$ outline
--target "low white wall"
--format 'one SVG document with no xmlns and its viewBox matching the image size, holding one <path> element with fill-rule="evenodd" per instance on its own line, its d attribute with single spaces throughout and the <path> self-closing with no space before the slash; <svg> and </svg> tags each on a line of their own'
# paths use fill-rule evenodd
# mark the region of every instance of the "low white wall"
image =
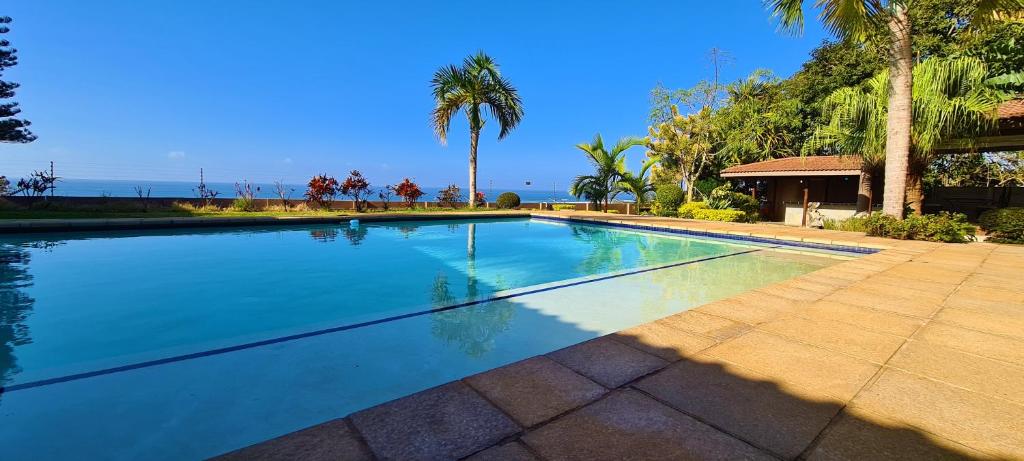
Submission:
<svg viewBox="0 0 1024 461">
<path fill-rule="evenodd" d="M 828 219 L 841 220 L 852 217 L 856 212 L 856 204 L 852 203 L 822 203 L 818 208 L 818 210 L 824 218 Z M 802 203 L 788 202 L 784 204 L 784 224 L 797 226 L 801 225 L 803 212 Z"/>
</svg>

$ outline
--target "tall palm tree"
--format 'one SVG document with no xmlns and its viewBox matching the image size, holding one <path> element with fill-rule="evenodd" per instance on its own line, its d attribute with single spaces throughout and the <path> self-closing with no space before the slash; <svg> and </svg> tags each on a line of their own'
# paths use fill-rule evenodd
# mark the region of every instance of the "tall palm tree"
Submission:
<svg viewBox="0 0 1024 461">
<path fill-rule="evenodd" d="M 595 169 L 594 174 L 577 176 L 570 186 L 570 193 L 577 197 L 585 196 L 594 203 L 604 202 L 604 211 L 607 212 L 610 200 L 619 192 L 618 183 L 626 169 L 625 164 L 625 151 L 634 146 L 643 145 L 644 139 L 629 137 L 622 138 L 614 145 L 610 151 L 605 148 L 601 135 L 597 134 L 591 143 L 580 143 L 576 147 L 583 151 Z"/>
<path fill-rule="evenodd" d="M 507 80 L 502 77 L 494 60 L 481 51 L 466 58 L 461 66 L 451 65 L 437 69 L 431 82 L 436 105 L 432 115 L 432 124 L 435 132 L 442 144 L 446 143 L 451 120 L 460 110 L 464 111 L 468 119 L 470 134 L 469 173 L 469 204 L 471 208 L 476 206 L 477 182 L 477 150 L 480 133 L 486 122 L 485 111 L 499 123 L 499 140 L 504 139 L 520 122 L 523 116 L 522 103 L 517 91 Z"/>
<path fill-rule="evenodd" d="M 926 168 L 934 158 L 936 148 L 943 143 L 957 140 L 968 141 L 997 128 L 996 108 L 1008 95 L 997 88 L 992 82 L 999 81 L 999 77 L 990 77 L 985 63 L 974 57 L 931 58 L 915 67 L 914 74 L 911 138 L 911 153 L 908 164 L 908 174 L 904 177 L 907 203 L 916 214 L 920 214 L 923 199 L 921 183 Z M 885 162 L 887 133 L 889 127 L 886 101 L 889 89 L 889 71 L 883 71 L 867 81 L 864 87 L 838 89 L 824 100 L 824 112 L 832 114 L 829 124 L 818 128 L 805 145 L 805 152 L 823 149 L 839 154 L 862 155 L 865 161 L 863 166 L 869 171 Z M 870 173 L 865 186 L 870 190 Z"/>
<path fill-rule="evenodd" d="M 644 162 L 639 171 L 635 174 L 629 171 L 625 171 L 621 173 L 617 186 L 621 191 L 629 193 L 635 197 L 637 206 L 639 208 L 647 204 L 650 195 L 654 192 L 655 188 L 654 184 L 650 181 L 650 171 L 653 165 L 657 163 L 658 158 L 650 158 Z"/>
<path fill-rule="evenodd" d="M 902 218 L 906 191 L 906 180 L 910 166 L 911 132 L 913 100 L 913 63 L 911 24 L 908 11 L 909 0 L 815 0 L 814 5 L 821 9 L 820 18 L 827 28 L 842 39 L 851 39 L 862 42 L 867 40 L 873 29 L 884 26 L 887 31 L 889 46 L 889 90 L 887 100 L 888 117 L 886 122 L 885 169 L 886 182 L 883 203 L 883 213 Z M 803 9 L 804 0 L 765 0 L 765 4 L 786 31 L 797 32 L 801 30 L 804 22 Z M 988 22 L 1007 15 L 1017 15 L 1024 4 L 1023 0 L 980 0 L 974 15 L 977 23 Z"/>
</svg>

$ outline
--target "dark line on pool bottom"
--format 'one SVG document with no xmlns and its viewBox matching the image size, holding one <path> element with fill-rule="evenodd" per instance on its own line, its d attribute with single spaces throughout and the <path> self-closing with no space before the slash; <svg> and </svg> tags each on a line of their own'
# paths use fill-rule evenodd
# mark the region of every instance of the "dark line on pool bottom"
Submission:
<svg viewBox="0 0 1024 461">
<path fill-rule="evenodd" d="M 781 246 L 771 246 L 721 255 L 713 256 L 659 266 L 646 268 L 584 280 L 472 301 L 363 322 L 318 330 L 237 345 L 203 351 L 87 372 L 23 383 L 0 388 L 0 394 L 105 375 L 151 367 L 259 347 L 360 328 L 435 313 L 533 294 L 643 273 L 756 252 Z"/>
</svg>

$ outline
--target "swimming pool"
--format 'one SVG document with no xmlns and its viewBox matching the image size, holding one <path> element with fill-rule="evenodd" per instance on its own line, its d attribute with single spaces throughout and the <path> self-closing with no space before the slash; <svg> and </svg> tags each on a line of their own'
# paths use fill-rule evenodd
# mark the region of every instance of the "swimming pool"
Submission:
<svg viewBox="0 0 1024 461">
<path fill-rule="evenodd" d="M 0 239 L 0 440 L 0 458 L 9 459 L 108 458 L 182 459 L 211 456 L 295 430 L 455 379 L 672 314 L 708 302 L 825 267 L 838 259 L 777 249 L 778 245 L 681 236 L 583 224 L 526 219 L 403 222 L 217 229 L 190 229 L 8 236 Z"/>
</svg>

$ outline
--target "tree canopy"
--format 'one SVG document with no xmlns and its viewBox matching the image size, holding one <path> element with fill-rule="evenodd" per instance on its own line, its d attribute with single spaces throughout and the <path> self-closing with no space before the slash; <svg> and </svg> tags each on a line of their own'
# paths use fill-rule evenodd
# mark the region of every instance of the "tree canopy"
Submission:
<svg viewBox="0 0 1024 461">
<path fill-rule="evenodd" d="M 4 16 L 0 18 L 0 142 L 23 143 L 33 142 L 37 138 L 29 129 L 30 121 L 16 117 L 21 111 L 18 102 L 3 102 L 15 97 L 15 90 L 21 85 L 4 79 L 4 71 L 18 64 L 17 50 L 11 47 L 11 43 L 1 36 L 10 32 L 10 28 L 6 25 L 12 23 L 12 18 Z"/>
</svg>

